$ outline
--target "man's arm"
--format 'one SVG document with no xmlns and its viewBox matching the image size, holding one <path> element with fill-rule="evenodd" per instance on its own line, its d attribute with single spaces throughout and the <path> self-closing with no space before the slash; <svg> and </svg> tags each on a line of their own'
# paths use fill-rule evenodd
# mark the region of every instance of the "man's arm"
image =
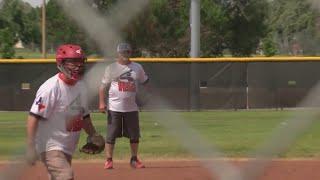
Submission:
<svg viewBox="0 0 320 180">
<path fill-rule="evenodd" d="M 105 113 L 107 109 L 106 100 L 106 92 L 110 87 L 110 85 L 101 84 L 99 88 L 99 111 L 103 113 Z"/>
<path fill-rule="evenodd" d="M 90 115 L 88 115 L 84 117 L 83 122 L 83 128 L 88 135 L 90 136 L 94 136 L 96 133 L 96 131 L 92 123 L 92 121 Z"/>
<path fill-rule="evenodd" d="M 38 126 L 38 122 L 40 117 L 38 117 L 35 115 L 30 114 L 27 119 L 27 146 L 26 159 L 28 164 L 32 165 L 36 162 L 37 158 L 37 154 L 35 148 L 35 139 L 36 133 Z"/>
</svg>

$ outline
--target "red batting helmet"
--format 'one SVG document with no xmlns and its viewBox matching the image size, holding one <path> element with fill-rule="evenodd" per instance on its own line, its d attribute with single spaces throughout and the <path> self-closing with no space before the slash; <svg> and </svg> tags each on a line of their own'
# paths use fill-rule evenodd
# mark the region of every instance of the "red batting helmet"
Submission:
<svg viewBox="0 0 320 180">
<path fill-rule="evenodd" d="M 81 59 L 85 60 L 86 58 L 86 57 L 81 47 L 77 45 L 70 44 L 67 44 L 59 46 L 56 52 L 56 58 L 57 64 L 59 64 L 63 63 L 64 59 Z"/>
<path fill-rule="evenodd" d="M 86 57 L 81 47 L 77 45 L 71 44 L 65 44 L 58 47 L 56 53 L 56 61 L 58 69 L 64 74 L 65 74 L 67 78 L 74 80 L 76 80 L 80 79 L 84 72 L 84 62 L 86 61 Z"/>
</svg>

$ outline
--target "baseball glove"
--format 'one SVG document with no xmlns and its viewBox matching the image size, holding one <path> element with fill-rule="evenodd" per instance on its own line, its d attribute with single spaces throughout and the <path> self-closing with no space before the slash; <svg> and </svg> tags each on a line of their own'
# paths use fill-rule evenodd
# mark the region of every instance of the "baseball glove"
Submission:
<svg viewBox="0 0 320 180">
<path fill-rule="evenodd" d="M 100 135 L 99 134 L 95 134 L 95 135 L 87 137 L 87 143 L 83 146 L 82 147 L 79 151 L 84 153 L 91 154 L 96 154 L 100 153 L 104 150 L 105 146 L 105 142 L 104 138 Z"/>
</svg>

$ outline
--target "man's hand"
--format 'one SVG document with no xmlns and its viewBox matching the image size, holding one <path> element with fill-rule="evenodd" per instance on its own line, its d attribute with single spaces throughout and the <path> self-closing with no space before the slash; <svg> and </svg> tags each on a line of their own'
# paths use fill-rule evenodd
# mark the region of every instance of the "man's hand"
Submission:
<svg viewBox="0 0 320 180">
<path fill-rule="evenodd" d="M 104 103 L 106 102 L 100 102 L 99 105 L 99 110 L 101 113 L 105 113 L 107 108 L 106 104 Z"/>
<path fill-rule="evenodd" d="M 107 106 L 105 100 L 106 102 L 106 92 L 107 86 L 109 89 L 109 86 L 102 84 L 101 84 L 99 88 L 99 110 L 101 113 L 105 113 L 107 109 Z"/>
<path fill-rule="evenodd" d="M 36 151 L 34 146 L 28 146 L 26 152 L 26 160 L 27 164 L 32 166 L 35 165 L 35 164 L 38 159 L 38 155 Z"/>
</svg>

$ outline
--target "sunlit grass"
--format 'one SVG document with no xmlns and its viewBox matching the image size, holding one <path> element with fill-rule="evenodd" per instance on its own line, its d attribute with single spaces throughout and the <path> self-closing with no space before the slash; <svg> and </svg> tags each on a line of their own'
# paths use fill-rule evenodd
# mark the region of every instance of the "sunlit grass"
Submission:
<svg viewBox="0 0 320 180">
<path fill-rule="evenodd" d="M 203 137 L 207 142 L 215 145 L 229 157 L 245 157 L 258 145 L 268 138 L 273 129 L 282 122 L 290 117 L 294 111 L 277 111 L 270 110 L 266 111 L 223 111 L 201 112 L 176 112 L 176 115 L 181 117 Z M 152 112 L 143 112 L 140 114 L 141 124 L 141 130 L 140 157 L 157 159 L 168 158 L 190 158 L 195 157 L 182 146 L 176 138 L 171 136 L 161 124 L 153 119 Z M 26 134 L 25 132 L 27 112 L 0 112 L 0 159 L 6 160 L 23 153 L 25 145 Z M 320 126 L 319 122 L 315 122 L 309 130 L 297 140 L 287 152 L 283 154 L 279 154 L 279 157 L 318 157 L 320 150 Z M 130 157 L 129 141 L 125 138 L 119 138 L 116 144 L 115 153 L 115 159 L 126 159 Z M 92 118 L 95 125 L 100 133 L 105 136 L 106 132 L 106 119 L 104 114 L 97 113 L 93 113 Z M 100 159 L 104 159 L 104 153 L 92 156 L 81 154 L 77 151 L 74 157 L 77 159 L 87 159 L 91 158 Z M 84 144 L 86 138 L 86 134 L 82 132 L 79 147 Z"/>
</svg>

